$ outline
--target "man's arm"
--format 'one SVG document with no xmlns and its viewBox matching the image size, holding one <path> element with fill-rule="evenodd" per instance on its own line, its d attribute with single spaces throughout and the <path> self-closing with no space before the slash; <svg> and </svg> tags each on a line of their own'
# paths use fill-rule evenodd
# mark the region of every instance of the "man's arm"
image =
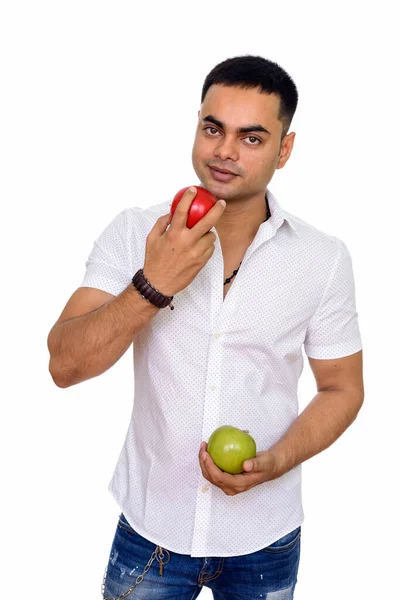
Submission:
<svg viewBox="0 0 400 600">
<path fill-rule="evenodd" d="M 116 296 L 94 288 L 82 287 L 74 292 L 57 321 L 49 333 L 47 342 L 50 355 L 49 370 L 56 385 L 65 388 L 101 374 L 114 365 L 130 346 L 136 333 L 141 329 L 158 313 L 159 309 L 145 300 L 131 284 L 126 290 Z"/>
<path fill-rule="evenodd" d="M 226 495 L 234 495 L 244 492 L 261 483 L 278 478 L 296 466 L 329 447 L 349 426 L 355 419 L 363 403 L 364 395 L 362 369 L 362 350 L 346 357 L 330 360 L 308 359 L 316 380 L 318 393 L 291 425 L 285 434 L 269 449 L 258 452 L 255 458 L 247 460 L 243 463 L 243 473 L 234 475 L 221 471 L 214 463 L 207 451 L 207 443 L 202 441 L 199 452 L 199 461 L 203 476 L 209 481 L 223 490 Z"/>
<path fill-rule="evenodd" d="M 145 300 L 131 284 L 117 296 L 92 287 L 81 287 L 72 295 L 60 317 L 49 333 L 48 344 L 50 355 L 49 369 L 55 383 L 60 387 L 67 387 L 99 375 L 114 365 L 130 346 L 136 334 L 161 310 Z M 172 296 L 187 287 L 212 256 L 216 235 L 211 230 L 224 210 L 224 205 L 218 201 L 191 230 L 186 227 L 188 213 L 197 189 L 188 188 L 176 208 L 173 217 L 168 213 L 158 219 L 146 239 L 144 274 L 155 288 L 165 295 Z M 108 235 L 114 235 L 113 228 Z"/>
<path fill-rule="evenodd" d="M 295 420 L 284 436 L 269 449 L 275 461 L 274 478 L 281 476 L 289 470 L 324 450 L 339 438 L 355 419 L 363 403 L 364 397 L 364 391 L 362 369 L 362 350 L 349 356 L 337 359 L 324 360 L 308 358 L 317 384 L 318 393 Z"/>
</svg>

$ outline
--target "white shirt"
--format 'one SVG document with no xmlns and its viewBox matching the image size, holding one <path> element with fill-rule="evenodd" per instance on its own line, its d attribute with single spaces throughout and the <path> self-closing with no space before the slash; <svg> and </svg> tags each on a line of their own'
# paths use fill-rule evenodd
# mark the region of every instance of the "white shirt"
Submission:
<svg viewBox="0 0 400 600">
<path fill-rule="evenodd" d="M 362 348 L 357 317 L 351 259 L 345 244 L 338 238 L 328 235 L 281 209 L 271 192 L 267 190 L 271 217 L 260 226 L 223 301 L 224 264 L 219 238 L 216 230 L 215 250 L 209 261 L 188 286 L 173 297 L 174 310 L 163 308 L 134 338 L 134 405 L 128 431 L 109 489 L 131 526 L 141 535 L 164 548 L 194 557 L 215 556 L 224 557 L 248 554 L 264 548 L 299 526 L 304 519 L 301 495 L 301 465 L 272 481 L 266 482 L 236 496 L 229 496 L 204 478 L 198 462 L 199 447 L 217 427 L 226 424 L 248 430 L 256 442 L 257 451 L 267 450 L 284 434 L 298 415 L 297 383 L 303 368 L 302 346 L 308 356 L 317 359 L 339 358 L 355 353 Z M 171 200 L 146 208 L 133 207 L 123 210 L 97 239 L 86 265 L 87 269 L 81 286 L 97 288 L 118 296 L 130 283 L 133 276 L 144 264 L 146 238 L 158 218 L 169 212 Z"/>
</svg>

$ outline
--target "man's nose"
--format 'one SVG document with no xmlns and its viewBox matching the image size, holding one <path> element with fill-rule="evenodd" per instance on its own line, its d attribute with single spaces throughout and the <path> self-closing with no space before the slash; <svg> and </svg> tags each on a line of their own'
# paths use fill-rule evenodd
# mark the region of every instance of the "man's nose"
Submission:
<svg viewBox="0 0 400 600">
<path fill-rule="evenodd" d="M 237 144 L 237 141 L 226 136 L 221 138 L 215 148 L 214 153 L 215 156 L 220 158 L 221 162 L 222 161 L 228 160 L 237 161 L 239 157 L 239 152 Z"/>
</svg>

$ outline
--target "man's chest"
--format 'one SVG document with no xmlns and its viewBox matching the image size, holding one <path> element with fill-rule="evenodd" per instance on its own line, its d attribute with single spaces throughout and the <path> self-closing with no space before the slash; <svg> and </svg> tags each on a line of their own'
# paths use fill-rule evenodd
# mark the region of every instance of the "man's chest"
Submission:
<svg viewBox="0 0 400 600">
<path fill-rule="evenodd" d="M 232 286 L 235 278 L 237 274 L 233 276 L 234 271 L 238 270 L 240 268 L 240 264 L 241 260 L 236 261 L 230 261 L 224 264 L 224 270 L 223 293 L 223 300 L 225 300 L 226 295 Z M 229 281 L 226 280 L 229 279 Z"/>
<path fill-rule="evenodd" d="M 235 271 L 239 272 L 241 263 L 245 255 L 247 250 L 247 246 L 245 247 L 229 250 L 222 250 L 223 262 L 224 267 L 223 290 L 223 299 L 224 301 L 237 276 L 237 272 L 234 276 Z M 228 278 L 230 280 L 226 282 Z"/>
<path fill-rule="evenodd" d="M 267 352 L 272 348 L 281 347 L 285 354 L 287 345 L 298 348 L 304 337 L 307 326 L 320 301 L 324 282 L 313 267 L 316 257 L 311 254 L 303 256 L 299 252 L 277 246 L 273 241 L 266 247 L 260 247 L 249 253 L 246 248 L 222 252 L 217 249 L 211 259 L 187 287 L 176 295 L 174 304 L 176 309 L 173 314 L 160 312 L 150 325 L 150 329 L 169 343 L 178 336 L 177 345 L 186 347 L 191 344 L 198 352 L 200 339 L 209 340 L 210 334 L 219 334 L 218 341 L 226 347 L 242 347 L 248 344 Z M 230 281 L 224 285 L 225 280 L 232 277 Z"/>
</svg>

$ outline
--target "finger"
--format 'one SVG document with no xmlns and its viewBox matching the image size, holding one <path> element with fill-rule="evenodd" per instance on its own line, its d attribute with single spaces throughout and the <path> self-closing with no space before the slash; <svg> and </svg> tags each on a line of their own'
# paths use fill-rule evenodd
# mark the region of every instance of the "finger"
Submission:
<svg viewBox="0 0 400 600">
<path fill-rule="evenodd" d="M 225 472 L 220 469 L 214 462 L 212 458 L 208 452 L 205 452 L 203 462 L 204 467 L 211 480 L 217 485 L 228 485 L 233 483 L 233 475 Z"/>
<path fill-rule="evenodd" d="M 168 214 L 162 216 L 158 218 L 153 228 L 153 232 L 160 236 L 165 232 L 168 226 L 171 221 L 171 217 L 169 212 Z"/>
<path fill-rule="evenodd" d="M 201 451 L 200 463 L 202 468 L 207 475 L 207 478 L 210 480 L 215 479 L 216 474 L 218 477 L 218 473 L 222 473 L 218 467 L 216 466 L 211 457 L 206 450 L 205 446 Z M 214 481 L 211 482 L 215 483 Z M 214 467 L 214 469 L 211 468 Z"/>
<path fill-rule="evenodd" d="M 191 228 L 191 231 L 195 233 L 198 238 L 200 238 L 205 234 L 211 230 L 211 229 L 217 222 L 221 216 L 225 209 L 226 204 L 221 203 L 226 201 L 218 200 L 214 206 Z"/>
<path fill-rule="evenodd" d="M 171 221 L 171 229 L 181 229 L 186 228 L 187 221 L 189 208 L 197 193 L 197 188 L 193 186 L 185 191 L 182 197 L 176 207 Z"/>
<path fill-rule="evenodd" d="M 205 449 L 206 445 L 206 443 L 205 442 L 201 442 L 200 448 L 199 451 L 199 460 L 201 464 L 203 457 L 203 453 Z"/>
<path fill-rule="evenodd" d="M 201 470 L 203 477 L 211 483 L 215 483 L 212 481 L 211 480 L 209 474 L 205 465 L 202 459 L 199 460 Z"/>
<path fill-rule="evenodd" d="M 243 470 L 249 474 L 253 472 L 254 473 L 260 473 L 268 471 L 272 464 L 271 455 L 268 451 L 258 451 L 255 457 L 245 460 L 243 464 Z"/>
</svg>

